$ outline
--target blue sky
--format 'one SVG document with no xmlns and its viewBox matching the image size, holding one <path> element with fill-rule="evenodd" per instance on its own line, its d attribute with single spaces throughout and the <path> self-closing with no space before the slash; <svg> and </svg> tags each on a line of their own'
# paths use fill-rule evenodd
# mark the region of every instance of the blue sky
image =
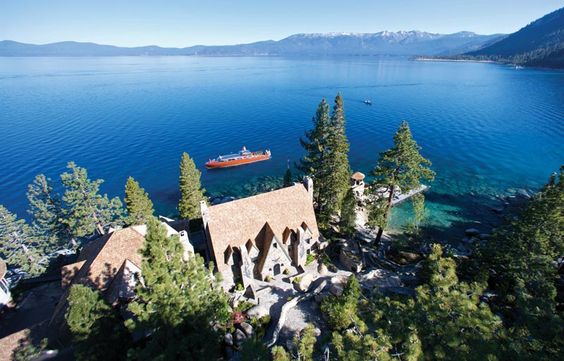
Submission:
<svg viewBox="0 0 564 361">
<path fill-rule="evenodd" d="M 484 34 L 513 32 L 535 19 L 564 6 L 564 0 L 348 0 L 321 0 L 204 0 L 200 1 L 178 0 L 0 0 L 0 40 L 6 39 L 34 43 L 46 43 L 66 40 L 85 41 L 125 46 L 154 45 L 181 47 L 198 44 L 235 44 L 270 39 L 278 40 L 294 33 L 313 32 L 375 32 L 385 30 L 418 30 L 442 33 L 450 33 L 465 30 Z"/>
</svg>

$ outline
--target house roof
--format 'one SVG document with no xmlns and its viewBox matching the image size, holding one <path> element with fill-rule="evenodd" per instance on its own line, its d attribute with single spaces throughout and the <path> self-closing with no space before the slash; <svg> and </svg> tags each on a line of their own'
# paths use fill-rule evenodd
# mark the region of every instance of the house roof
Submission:
<svg viewBox="0 0 564 361">
<path fill-rule="evenodd" d="M 75 281 L 81 283 L 88 284 L 99 290 L 105 290 L 114 277 L 118 272 L 126 259 L 128 259 L 140 268 L 142 256 L 139 252 L 143 246 L 144 240 L 144 234 L 137 231 L 135 227 L 129 227 L 115 231 L 108 235 L 101 237 L 87 245 L 80 254 L 78 262 L 69 266 L 78 266 L 82 263 L 81 267 L 76 274 Z"/>
<path fill-rule="evenodd" d="M 292 186 L 254 196 L 233 201 L 208 207 L 207 212 L 207 228 L 213 253 L 219 270 L 221 271 L 225 268 L 223 254 L 228 246 L 239 247 L 243 245 L 249 240 L 255 241 L 267 223 L 271 230 L 278 240 L 282 240 L 285 228 L 296 229 L 305 223 L 315 238 L 319 235 L 311 197 L 303 184 L 299 183 Z"/>
<path fill-rule="evenodd" d="M 0 279 L 2 279 L 5 275 L 7 271 L 7 267 L 5 262 L 1 259 L 0 260 Z"/>
<path fill-rule="evenodd" d="M 356 171 L 358 172 L 356 172 L 350 177 L 354 180 L 361 181 L 365 179 L 365 175 L 363 173 Z"/>
</svg>

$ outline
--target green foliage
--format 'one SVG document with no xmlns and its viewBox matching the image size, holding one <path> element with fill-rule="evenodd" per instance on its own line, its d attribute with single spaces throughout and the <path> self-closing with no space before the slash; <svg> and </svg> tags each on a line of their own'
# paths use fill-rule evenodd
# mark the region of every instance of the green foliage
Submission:
<svg viewBox="0 0 564 361">
<path fill-rule="evenodd" d="M 345 132 L 345 120 L 343 102 L 341 95 L 337 94 L 330 121 L 329 131 L 326 138 L 326 156 L 321 159 L 320 168 L 321 166 L 322 184 L 319 190 L 319 217 L 323 228 L 327 225 L 332 215 L 336 215 L 340 212 L 342 203 L 346 193 L 350 186 L 350 168 L 348 160 L 349 144 Z"/>
<path fill-rule="evenodd" d="M 313 355 L 315 350 L 316 338 L 314 325 L 308 324 L 302 331 L 300 337 L 295 336 L 294 341 L 295 346 L 296 344 L 297 359 L 301 361 L 313 361 Z"/>
<path fill-rule="evenodd" d="M 388 337 L 378 330 L 375 338 L 369 334 L 359 334 L 351 332 L 347 332 L 343 334 L 335 331 L 332 335 L 332 346 L 335 358 L 331 358 L 341 361 L 353 361 L 376 360 L 381 360 L 383 361 L 392 360 L 390 353 L 391 345 Z"/>
<path fill-rule="evenodd" d="M 270 359 L 270 353 L 268 349 L 260 339 L 256 337 L 248 338 L 243 344 L 240 353 L 240 357 L 241 361 L 266 361 Z"/>
<path fill-rule="evenodd" d="M 452 359 L 481 360 L 495 357 L 499 351 L 497 347 L 497 335 L 502 329 L 501 320 L 493 314 L 488 306 L 480 302 L 479 298 L 483 291 L 483 287 L 476 284 L 468 284 L 458 281 L 455 261 L 451 258 L 443 257 L 440 245 L 433 245 L 432 252 L 428 258 L 428 265 L 431 275 L 429 283 L 418 288 L 413 315 L 417 329 L 423 331 L 418 334 L 422 343 L 426 358 L 435 360 L 446 359 Z"/>
<path fill-rule="evenodd" d="M 11 361 L 32 361 L 36 360 L 40 357 L 42 352 L 47 348 L 47 339 L 42 339 L 37 346 L 32 343 L 32 340 L 29 339 L 29 333 L 26 338 L 19 341 L 18 347 L 13 351 Z"/>
<path fill-rule="evenodd" d="M 69 306 L 66 315 L 66 320 L 72 335 L 75 356 L 77 360 L 125 360 L 129 343 L 129 336 L 117 312 L 103 300 L 100 293 L 82 285 L 72 285 L 68 298 Z"/>
<path fill-rule="evenodd" d="M 335 99 L 335 104 L 330 118 L 329 115 L 329 107 L 324 98 L 318 106 L 313 122 L 314 128 L 306 133 L 305 139 L 301 139 L 301 144 L 307 153 L 300 162 L 299 169 L 306 174 L 310 175 L 314 180 L 314 197 L 317 210 L 319 214 L 319 222 L 322 229 L 327 228 L 331 216 L 339 213 L 343 198 L 349 186 L 350 169 L 348 161 L 349 144 L 345 132 L 345 117 L 342 97 L 339 93 Z"/>
<path fill-rule="evenodd" d="M 358 316 L 358 301 L 361 294 L 360 284 L 354 275 L 349 277 L 348 281 L 343 290 L 342 296 L 329 296 L 324 299 L 321 305 L 321 310 L 333 330 L 344 330 L 348 328 L 352 325 L 357 325 L 362 323 Z"/>
<path fill-rule="evenodd" d="M 63 222 L 69 229 L 74 238 L 82 237 L 91 235 L 96 231 L 103 235 L 107 227 L 115 227 L 121 224 L 122 220 L 123 210 L 121 201 L 116 197 L 110 200 L 106 194 L 102 195 L 99 194 L 99 188 L 103 181 L 101 180 L 89 180 L 86 168 L 79 167 L 73 162 L 69 162 L 67 166 L 69 171 L 61 174 L 61 180 L 65 189 L 63 200 L 65 207 L 65 212 Z"/>
<path fill-rule="evenodd" d="M 290 355 L 288 353 L 282 346 L 275 346 L 271 349 L 272 361 L 291 361 Z"/>
<path fill-rule="evenodd" d="M 387 224 L 391 209 L 394 192 L 399 188 L 402 192 L 406 193 L 420 186 L 422 180 L 433 181 L 435 173 L 429 167 L 432 163 L 420 154 L 420 148 L 413 138 L 408 123 L 404 121 L 400 126 L 394 137 L 394 145 L 389 149 L 381 153 L 377 165 L 371 174 L 375 177 L 374 185 L 382 185 L 388 188 L 389 194 L 384 205 L 380 202 L 369 209 L 376 214 L 369 216 L 369 220 L 371 224 L 376 225 L 380 228 L 377 241 L 378 243 L 382 233 Z"/>
<path fill-rule="evenodd" d="M 494 304 L 497 311 L 503 313 L 509 330 L 507 346 L 509 358 L 517 360 L 533 359 L 544 360 L 558 359 L 564 348 L 564 320 L 556 300 L 557 291 L 555 285 L 558 276 L 555 260 L 564 254 L 564 166 L 561 170 L 557 180 L 554 174 L 544 189 L 531 201 L 518 218 L 497 229 L 492 238 L 484 247 L 478 248 L 478 269 L 489 270 L 489 282 L 498 294 L 499 303 Z"/>
<path fill-rule="evenodd" d="M 130 352 L 131 357 L 141 360 L 174 360 L 179 359 L 202 360 L 213 360 L 219 357 L 221 335 L 216 326 L 227 321 L 229 316 L 229 310 L 226 296 L 213 275 L 213 264 L 207 269 L 200 255 L 194 255 L 186 261 L 182 260 L 183 247 L 177 236 L 167 237 L 166 229 L 154 217 L 148 221 L 147 237 L 142 251 L 143 259 L 141 268 L 143 280 L 136 290 L 137 300 L 129 304 L 129 309 L 136 316 L 128 325 L 132 331 L 152 334 L 145 344 Z"/>
<path fill-rule="evenodd" d="M 145 190 L 141 188 L 138 182 L 131 177 L 129 177 L 125 186 L 125 200 L 127 213 L 126 222 L 129 225 L 145 224 L 149 218 L 153 216 L 154 211 L 153 208 L 153 204 Z"/>
<path fill-rule="evenodd" d="M 340 232 L 348 236 L 352 236 L 355 232 L 356 228 L 356 199 L 352 188 L 349 188 L 343 200 L 343 203 L 341 207 L 340 228 Z"/>
<path fill-rule="evenodd" d="M 67 229 L 62 221 L 64 215 L 60 197 L 54 193 L 52 183 L 44 174 L 40 174 L 35 177 L 33 182 L 28 185 L 27 198 L 29 202 L 29 207 L 28 212 L 32 217 L 32 229 L 37 238 L 42 240 L 39 246 L 44 253 L 51 253 L 63 247 L 68 246 L 69 236 Z"/>
<path fill-rule="evenodd" d="M 414 216 L 414 220 L 413 225 L 416 231 L 418 231 L 419 227 L 423 221 L 425 217 L 425 198 L 423 194 L 419 193 L 414 195 L 411 198 L 413 208 Z"/>
<path fill-rule="evenodd" d="M 205 200 L 204 193 L 204 189 L 202 189 L 200 181 L 201 173 L 197 168 L 194 162 L 187 153 L 183 153 L 180 164 L 180 170 L 179 185 L 181 196 L 178 207 L 181 218 L 188 219 L 200 217 L 200 201 Z"/>
<path fill-rule="evenodd" d="M 23 220 L 17 219 L 16 215 L 8 211 L 4 206 L 0 205 L 0 257 L 4 259 L 9 266 L 18 267 L 33 276 L 40 274 L 45 270 L 45 261 L 42 256 L 41 251 L 29 225 Z"/>
</svg>

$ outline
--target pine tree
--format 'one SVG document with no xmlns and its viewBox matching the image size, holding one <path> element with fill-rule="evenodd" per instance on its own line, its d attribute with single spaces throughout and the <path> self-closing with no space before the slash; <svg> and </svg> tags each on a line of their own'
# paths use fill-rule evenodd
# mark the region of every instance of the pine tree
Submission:
<svg viewBox="0 0 564 361">
<path fill-rule="evenodd" d="M 45 260 L 37 246 L 37 242 L 33 235 L 32 231 L 28 224 L 23 220 L 17 219 L 16 215 L 8 211 L 4 206 L 0 205 L 0 258 L 4 258 L 9 266 L 17 267 L 33 276 L 40 274 L 45 270 Z"/>
<path fill-rule="evenodd" d="M 130 340 L 126 329 L 116 310 L 115 310 L 102 299 L 100 293 L 81 284 L 71 286 L 68 299 L 69 305 L 66 315 L 66 320 L 72 335 L 75 356 L 78 361 L 117 360 L 125 360 Z"/>
<path fill-rule="evenodd" d="M 488 305 L 482 304 L 479 298 L 483 293 L 484 287 L 477 284 L 468 284 L 464 282 L 459 282 L 456 272 L 456 263 L 452 258 L 443 257 L 442 248 L 435 243 L 426 263 L 431 275 L 429 283 L 421 286 L 416 290 L 417 294 L 415 308 L 413 313 L 423 348 L 428 359 L 461 360 L 475 360 L 494 359 L 499 352 L 498 341 L 498 336 L 502 329 L 502 324 L 500 319 L 492 313 Z"/>
<path fill-rule="evenodd" d="M 65 189 L 63 200 L 65 207 L 65 213 L 63 222 L 68 226 L 73 238 L 77 238 L 91 235 L 96 231 L 104 235 L 106 227 L 120 225 L 123 212 L 122 204 L 118 197 L 109 200 L 107 195 L 99 195 L 99 188 L 103 180 L 89 180 L 86 168 L 79 167 L 73 162 L 69 162 L 67 167 L 69 171 L 62 174 L 61 179 Z"/>
<path fill-rule="evenodd" d="M 558 294 L 555 282 L 558 278 L 557 260 L 564 252 L 564 166 L 557 179 L 556 175 L 552 175 L 548 183 L 539 194 L 530 200 L 522 212 L 516 218 L 498 228 L 490 241 L 477 248 L 477 270 L 490 270 L 488 282 L 498 295 L 499 302 L 493 303 L 494 310 L 505 315 L 508 330 L 507 359 L 522 360 L 532 359 L 539 360 L 547 360 L 558 359 L 564 348 L 564 316 L 559 311 Z"/>
<path fill-rule="evenodd" d="M 291 361 L 290 357 L 287 351 L 281 346 L 274 346 L 271 350 L 272 357 L 272 361 Z"/>
<path fill-rule="evenodd" d="M 320 164 L 321 170 L 322 186 L 319 190 L 319 216 L 322 229 L 326 228 L 332 216 L 340 212 L 343 199 L 350 185 L 350 169 L 348 158 L 349 145 L 345 131 L 345 121 L 343 100 L 340 94 L 337 94 L 330 120 L 325 145 L 325 155 L 321 160 Z"/>
<path fill-rule="evenodd" d="M 426 180 L 430 181 L 434 179 L 434 173 L 429 167 L 431 162 L 423 157 L 420 153 L 420 148 L 413 138 L 407 122 L 403 121 L 400 126 L 394 137 L 394 143 L 393 147 L 381 153 L 376 168 L 372 171 L 375 178 L 375 184 L 382 185 L 387 187 L 388 195 L 385 204 L 378 203 L 378 207 L 372 207 L 371 210 L 377 213 L 372 218 L 379 228 L 376 241 L 379 242 L 389 219 L 394 194 L 396 190 L 400 190 L 405 193 L 417 188 L 421 185 L 421 180 Z"/>
<path fill-rule="evenodd" d="M 423 221 L 425 217 L 425 198 L 423 194 L 422 193 L 418 193 L 418 194 L 413 195 L 411 199 L 414 213 L 414 220 L 413 224 L 416 231 L 418 231 L 420 226 Z"/>
<path fill-rule="evenodd" d="M 331 329 L 341 331 L 347 329 L 352 324 L 361 322 L 358 316 L 358 301 L 361 294 L 360 284 L 354 275 L 349 277 L 349 278 L 341 296 L 330 296 L 324 299 L 321 305 L 321 311 L 326 318 Z"/>
<path fill-rule="evenodd" d="M 141 268 L 142 280 L 136 290 L 137 300 L 129 304 L 129 308 L 135 316 L 128 325 L 133 332 L 151 333 L 151 337 L 139 348 L 132 351 L 133 359 L 152 360 L 156 358 L 163 360 L 189 359 L 194 360 L 214 360 L 218 358 L 221 347 L 221 335 L 215 326 L 227 321 L 229 314 L 226 296 L 212 274 L 213 264 L 207 269 L 200 255 L 195 255 L 184 261 L 182 257 L 183 247 L 177 236 L 167 237 L 166 229 L 154 218 L 148 220 L 147 235 L 142 253 L 143 259 Z"/>
<path fill-rule="evenodd" d="M 248 339 L 243 343 L 240 353 L 240 361 L 265 361 L 270 360 L 270 353 L 268 349 L 265 345 L 260 338 L 255 336 Z"/>
<path fill-rule="evenodd" d="M 145 224 L 149 218 L 153 216 L 153 204 L 147 193 L 139 184 L 133 177 L 129 177 L 125 186 L 125 200 L 127 213 L 126 222 L 129 225 Z"/>
<path fill-rule="evenodd" d="M 348 236 L 352 236 L 356 229 L 356 199 L 352 188 L 349 187 L 341 207 L 340 228 L 340 232 Z"/>
<path fill-rule="evenodd" d="M 294 337 L 294 343 L 296 346 L 297 355 L 297 359 L 301 361 L 313 361 L 313 356 L 315 349 L 316 339 L 314 326 L 311 324 L 307 324 L 305 328 L 301 332 L 301 337 Z"/>
<path fill-rule="evenodd" d="M 45 253 L 49 253 L 67 245 L 69 234 L 63 222 L 63 211 L 60 197 L 55 194 L 50 180 L 43 174 L 37 175 L 32 183 L 28 185 L 27 197 L 29 202 L 29 208 L 28 212 L 33 218 L 32 226 L 34 234 L 39 238 L 43 240 L 41 247 Z"/>
<path fill-rule="evenodd" d="M 305 133 L 305 138 L 301 138 L 300 142 L 306 153 L 299 163 L 297 168 L 303 173 L 312 177 L 315 183 L 314 194 L 315 206 L 319 210 L 319 199 L 320 189 L 324 189 L 324 184 L 325 178 L 322 172 L 321 164 L 327 153 L 326 144 L 330 126 L 329 107 L 325 99 L 322 99 L 317 108 L 315 116 L 312 118 L 313 128 Z"/>
<path fill-rule="evenodd" d="M 188 219 L 199 217 L 200 211 L 200 201 L 205 200 L 204 193 L 205 190 L 201 187 L 200 179 L 201 173 L 196 167 L 194 162 L 187 153 L 183 153 L 180 164 L 180 173 L 179 184 L 181 195 L 178 207 L 181 218 Z"/>
</svg>

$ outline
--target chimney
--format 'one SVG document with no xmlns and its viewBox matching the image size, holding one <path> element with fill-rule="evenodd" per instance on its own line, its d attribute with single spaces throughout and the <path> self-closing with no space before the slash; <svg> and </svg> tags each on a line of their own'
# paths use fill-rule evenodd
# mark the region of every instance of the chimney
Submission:
<svg viewBox="0 0 564 361">
<path fill-rule="evenodd" d="M 313 203 L 313 182 L 312 178 L 308 176 L 304 176 L 303 180 L 303 184 L 306 189 L 307 190 L 311 200 Z"/>
<path fill-rule="evenodd" d="M 208 206 L 205 200 L 201 200 L 203 201 L 200 201 L 200 209 L 204 228 L 207 228 L 208 220 Z"/>
</svg>

